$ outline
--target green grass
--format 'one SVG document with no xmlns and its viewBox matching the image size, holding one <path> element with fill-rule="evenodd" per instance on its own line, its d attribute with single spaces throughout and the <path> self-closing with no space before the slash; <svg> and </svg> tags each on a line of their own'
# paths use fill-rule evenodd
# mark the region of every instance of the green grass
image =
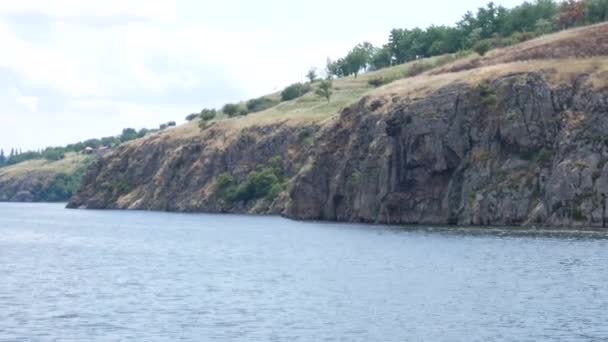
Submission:
<svg viewBox="0 0 608 342">
<path fill-rule="evenodd" d="M 469 56 L 469 54 L 455 54 L 424 59 L 396 66 L 362 74 L 356 78 L 352 76 L 335 79 L 333 83 L 333 94 L 329 103 L 323 98 L 316 95 L 312 91 L 299 98 L 290 101 L 282 102 L 266 110 L 249 114 L 245 117 L 241 116 L 230 118 L 220 112 L 215 121 L 230 120 L 237 120 L 247 125 L 254 123 L 262 123 L 266 124 L 273 121 L 280 121 L 286 119 L 292 119 L 310 121 L 321 121 L 339 113 L 343 109 L 351 105 L 359 100 L 374 88 L 368 81 L 377 78 L 383 78 L 387 84 L 402 79 L 414 76 L 429 70 Z M 280 102 L 280 91 L 264 97 Z M 320 81 L 313 83 L 313 88 L 317 87 Z"/>
</svg>

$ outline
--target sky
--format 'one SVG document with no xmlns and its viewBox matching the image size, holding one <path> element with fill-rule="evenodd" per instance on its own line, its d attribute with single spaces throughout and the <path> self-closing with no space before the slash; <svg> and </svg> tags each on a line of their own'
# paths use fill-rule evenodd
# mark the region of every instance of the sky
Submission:
<svg viewBox="0 0 608 342">
<path fill-rule="evenodd" d="M 233 102 L 260 96 L 279 90 L 292 83 L 305 80 L 305 74 L 312 67 L 323 69 L 326 59 L 342 57 L 357 43 L 367 41 L 379 46 L 386 43 L 391 28 L 407 28 L 456 23 L 465 12 L 486 4 L 488 0 L 371 0 L 316 0 L 298 1 L 276 0 L 156 0 L 0 0 L 0 147 L 6 151 L 15 148 L 25 150 L 64 145 L 92 138 L 117 135 L 126 127 L 153 128 L 166 121 L 182 122 L 187 114 Z M 522 0 L 494 1 L 510 8 Z"/>
</svg>

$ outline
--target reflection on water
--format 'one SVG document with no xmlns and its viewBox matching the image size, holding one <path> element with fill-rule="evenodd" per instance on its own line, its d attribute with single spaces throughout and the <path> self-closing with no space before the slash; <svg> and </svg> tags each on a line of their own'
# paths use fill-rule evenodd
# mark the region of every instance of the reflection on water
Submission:
<svg viewBox="0 0 608 342">
<path fill-rule="evenodd" d="M 274 217 L 65 210 L 59 205 L 37 204 L 0 204 L 0 340 L 187 340 L 280 341 L 529 340 L 608 340 L 608 248 L 607 234 L 598 230 L 587 232 L 457 228 L 406 228 L 296 222 Z"/>
</svg>

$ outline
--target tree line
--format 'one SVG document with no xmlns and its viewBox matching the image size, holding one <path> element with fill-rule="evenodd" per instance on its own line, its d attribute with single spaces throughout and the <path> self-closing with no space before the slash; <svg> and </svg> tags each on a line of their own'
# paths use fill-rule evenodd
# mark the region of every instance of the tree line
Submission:
<svg viewBox="0 0 608 342">
<path fill-rule="evenodd" d="M 110 148 L 125 142 L 140 138 L 152 133 L 158 132 L 168 128 L 176 126 L 176 121 L 170 121 L 166 123 L 160 124 L 158 129 L 150 129 L 144 128 L 137 130 L 133 128 L 125 128 L 120 135 L 107 137 L 90 139 L 76 143 L 58 147 L 49 147 L 39 150 L 22 152 L 22 150 L 13 148 L 6 154 L 4 150 L 0 149 L 0 167 L 17 164 L 28 160 L 45 159 L 51 161 L 55 161 L 63 159 L 67 153 L 75 152 L 76 153 L 84 151 L 87 148 L 92 148 L 96 150 L 102 148 Z"/>
<path fill-rule="evenodd" d="M 410 29 L 394 29 L 390 32 L 387 43 L 380 47 L 375 47 L 367 41 L 357 45 L 344 57 L 334 61 L 328 59 L 326 69 L 328 77 L 343 77 L 352 75 L 356 78 L 360 72 L 380 69 L 424 58 L 470 50 L 475 51 L 482 55 L 492 48 L 502 47 L 522 42 L 541 35 L 578 26 L 608 21 L 608 0 L 566 0 L 562 1 L 546 0 L 534 0 L 509 9 L 491 2 L 484 7 L 479 8 L 475 13 L 470 11 L 464 14 L 461 20 L 453 26 L 433 25 L 425 29 L 418 28 Z"/>
</svg>

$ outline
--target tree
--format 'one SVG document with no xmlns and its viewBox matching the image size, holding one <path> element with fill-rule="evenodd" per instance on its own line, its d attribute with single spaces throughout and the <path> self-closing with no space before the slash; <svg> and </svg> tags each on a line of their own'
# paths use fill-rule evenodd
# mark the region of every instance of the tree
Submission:
<svg viewBox="0 0 608 342">
<path fill-rule="evenodd" d="M 311 68 L 306 75 L 306 76 L 309 80 L 310 83 L 314 83 L 316 81 L 317 77 L 316 68 Z"/>
<path fill-rule="evenodd" d="M 326 63 L 326 70 L 325 68 L 326 75 L 326 79 L 331 79 L 335 76 L 338 76 L 338 64 L 334 61 L 330 60 L 332 59 L 327 58 Z"/>
<path fill-rule="evenodd" d="M 585 5 L 582 1 L 572 0 L 565 0 L 560 4 L 558 13 L 556 19 L 556 24 L 559 28 L 564 29 L 570 28 L 579 24 L 582 23 L 585 17 Z"/>
<path fill-rule="evenodd" d="M 6 157 L 4 153 L 4 150 L 2 149 L 0 149 L 0 166 L 3 166 L 6 162 Z"/>
<path fill-rule="evenodd" d="M 608 21 L 608 0 L 586 0 L 585 13 L 585 18 L 588 23 L 595 23 L 599 22 Z"/>
<path fill-rule="evenodd" d="M 325 98 L 329 104 L 333 91 L 332 93 L 332 82 L 328 80 L 323 80 L 319 85 L 315 93 L 317 95 Z"/>
<path fill-rule="evenodd" d="M 200 117 L 203 121 L 209 121 L 216 117 L 217 111 L 214 109 L 208 109 L 204 108 L 206 109 L 201 110 Z"/>
<path fill-rule="evenodd" d="M 344 60 L 345 64 L 342 66 L 346 67 L 345 74 L 348 75 L 353 74 L 356 79 L 358 75 L 362 69 L 366 69 L 369 61 L 371 60 L 370 49 L 371 44 L 367 43 L 363 43 L 358 45 L 350 51 Z"/>
<path fill-rule="evenodd" d="M 138 138 L 138 134 L 136 130 L 132 128 L 124 128 L 120 137 L 121 142 L 126 142 Z"/>
<path fill-rule="evenodd" d="M 235 116 L 238 113 L 239 109 L 239 105 L 237 104 L 227 103 L 229 104 L 225 104 L 222 108 L 222 112 L 230 117 L 231 117 Z"/>
<path fill-rule="evenodd" d="M 193 113 L 186 116 L 185 120 L 186 119 L 188 121 L 192 121 L 198 117 L 199 117 L 199 114 L 197 113 Z"/>
<path fill-rule="evenodd" d="M 370 61 L 370 66 L 372 70 L 377 70 L 388 67 L 392 64 L 392 55 L 389 46 L 385 45 L 383 48 L 376 50 Z"/>
</svg>

